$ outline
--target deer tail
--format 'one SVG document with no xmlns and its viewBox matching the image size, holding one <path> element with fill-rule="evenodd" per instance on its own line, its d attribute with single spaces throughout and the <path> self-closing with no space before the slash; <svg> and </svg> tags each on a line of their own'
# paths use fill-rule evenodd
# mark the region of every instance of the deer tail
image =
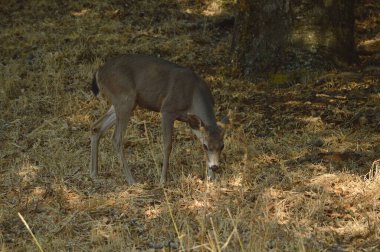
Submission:
<svg viewBox="0 0 380 252">
<path fill-rule="evenodd" d="M 97 81 L 97 72 L 95 72 L 93 76 L 92 84 L 91 88 L 94 95 L 97 96 L 98 96 L 99 92 L 99 87 Z"/>
</svg>

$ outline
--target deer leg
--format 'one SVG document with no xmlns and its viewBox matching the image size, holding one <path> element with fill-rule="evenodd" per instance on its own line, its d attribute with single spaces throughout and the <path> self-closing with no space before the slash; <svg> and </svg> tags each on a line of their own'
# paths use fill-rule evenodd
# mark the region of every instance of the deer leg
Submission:
<svg viewBox="0 0 380 252">
<path fill-rule="evenodd" d="M 160 183 L 161 185 L 165 184 L 167 177 L 167 172 L 169 164 L 169 158 L 171 153 L 172 147 L 172 139 L 174 122 L 175 118 L 172 114 L 166 113 L 162 113 L 162 121 L 163 141 L 163 164 L 161 174 Z"/>
<path fill-rule="evenodd" d="M 135 105 L 134 99 L 127 98 L 126 102 L 125 99 L 116 109 L 116 125 L 115 130 L 113 136 L 113 144 L 119 156 L 121 165 L 124 171 L 128 184 L 131 185 L 135 183 L 135 181 L 133 177 L 129 166 L 128 166 L 124 151 L 123 137 L 129 120 L 133 109 Z"/>
<path fill-rule="evenodd" d="M 96 178 L 98 171 L 98 151 L 99 141 L 105 131 L 111 127 L 114 123 L 116 119 L 116 116 L 113 105 L 100 119 L 98 119 L 91 127 L 91 149 L 90 170 L 90 175 L 92 178 Z"/>
</svg>

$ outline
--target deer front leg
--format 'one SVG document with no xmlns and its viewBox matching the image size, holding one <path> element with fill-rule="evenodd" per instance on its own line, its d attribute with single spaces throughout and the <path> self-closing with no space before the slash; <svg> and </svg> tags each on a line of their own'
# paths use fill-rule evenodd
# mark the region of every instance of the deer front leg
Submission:
<svg viewBox="0 0 380 252">
<path fill-rule="evenodd" d="M 162 122 L 163 142 L 163 164 L 161 173 L 160 184 L 163 185 L 166 183 L 167 178 L 167 174 L 169 163 L 169 158 L 171 153 L 172 147 L 172 143 L 173 127 L 175 118 L 173 114 L 167 113 L 162 113 Z"/>
<path fill-rule="evenodd" d="M 133 177 L 129 166 L 125 157 L 124 150 L 123 137 L 132 111 L 134 103 L 132 103 L 130 99 L 121 104 L 116 107 L 116 125 L 115 130 L 113 136 L 113 143 L 114 147 L 118 153 L 120 160 L 121 166 L 124 171 L 128 184 L 131 185 L 135 183 L 135 181 Z"/>
</svg>

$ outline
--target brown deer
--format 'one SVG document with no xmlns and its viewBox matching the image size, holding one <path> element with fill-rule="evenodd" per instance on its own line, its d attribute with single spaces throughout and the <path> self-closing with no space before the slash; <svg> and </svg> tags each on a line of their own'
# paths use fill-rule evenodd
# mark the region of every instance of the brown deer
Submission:
<svg viewBox="0 0 380 252">
<path fill-rule="evenodd" d="M 224 133 L 224 126 L 228 119 L 226 117 L 222 123 L 216 123 L 213 107 L 214 101 L 210 90 L 204 81 L 191 70 L 161 59 L 144 55 L 121 55 L 107 61 L 94 75 L 92 90 L 96 96 L 101 90 L 111 102 L 112 106 L 103 116 L 92 125 L 90 174 L 94 179 L 97 175 L 98 169 L 98 149 L 99 141 L 104 132 L 116 123 L 112 139 L 113 144 L 119 155 L 121 164 L 124 170 L 127 181 L 131 185 L 135 182 L 124 154 L 123 145 L 123 136 L 132 112 L 136 105 L 162 114 L 163 147 L 163 163 L 160 181 L 163 185 L 166 181 L 172 144 L 173 126 L 175 120 L 187 122 L 197 137 L 203 145 L 208 157 L 208 178 L 214 178 L 214 172 L 220 172 L 219 157 L 224 147 L 223 139 Z"/>
</svg>

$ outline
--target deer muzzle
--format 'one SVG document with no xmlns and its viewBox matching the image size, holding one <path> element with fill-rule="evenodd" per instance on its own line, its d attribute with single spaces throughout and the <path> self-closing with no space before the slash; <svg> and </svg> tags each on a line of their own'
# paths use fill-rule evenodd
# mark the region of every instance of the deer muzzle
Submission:
<svg viewBox="0 0 380 252">
<path fill-rule="evenodd" d="M 221 173 L 221 169 L 219 165 L 219 153 L 213 152 L 209 152 L 208 155 L 208 166 L 209 170 L 210 170 L 215 173 Z"/>
<path fill-rule="evenodd" d="M 219 165 L 214 165 L 210 167 L 211 170 L 216 173 L 221 173 L 221 169 Z"/>
</svg>

